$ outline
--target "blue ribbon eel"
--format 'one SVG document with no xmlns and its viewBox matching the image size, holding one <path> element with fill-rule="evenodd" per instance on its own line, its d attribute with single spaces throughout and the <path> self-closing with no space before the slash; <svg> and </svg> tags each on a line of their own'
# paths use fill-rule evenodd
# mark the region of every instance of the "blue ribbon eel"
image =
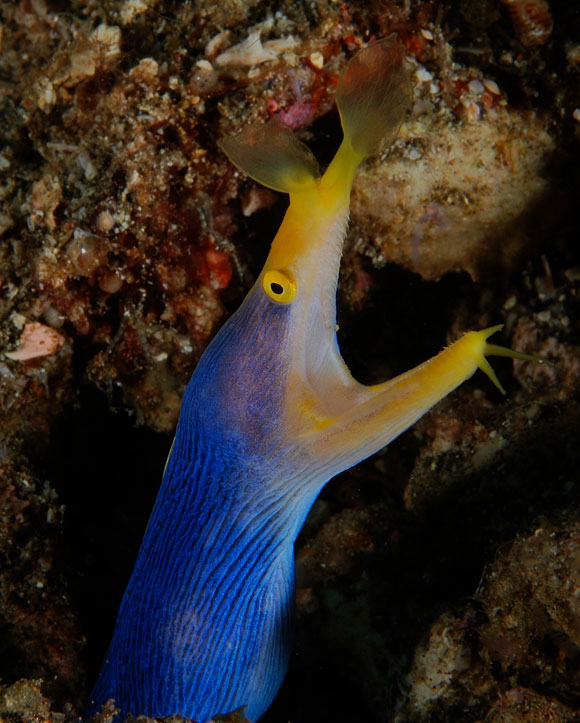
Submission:
<svg viewBox="0 0 580 723">
<path fill-rule="evenodd" d="M 112 641 L 89 703 L 89 716 L 112 698 L 121 713 L 157 717 L 178 713 L 199 723 L 243 707 L 250 722 L 259 719 L 274 699 L 288 667 L 293 635 L 294 585 L 293 545 L 313 501 L 330 478 L 382 448 L 480 368 L 502 389 L 485 356 L 532 357 L 489 344 L 487 338 L 501 327 L 470 332 L 427 362 L 382 384 L 367 387 L 354 380 L 340 354 L 336 338 L 336 288 L 352 183 L 358 165 L 394 139 L 411 103 L 412 89 L 402 44 L 393 36 L 362 49 L 349 63 L 340 80 L 336 96 L 345 138 L 323 176 L 312 153 L 277 119 L 222 140 L 220 146 L 234 163 L 261 184 L 289 194 L 290 204 L 260 276 L 235 314 L 229 319 L 205 351 L 186 389 L 174 442 L 161 487 L 130 581 L 123 597 Z"/>
</svg>

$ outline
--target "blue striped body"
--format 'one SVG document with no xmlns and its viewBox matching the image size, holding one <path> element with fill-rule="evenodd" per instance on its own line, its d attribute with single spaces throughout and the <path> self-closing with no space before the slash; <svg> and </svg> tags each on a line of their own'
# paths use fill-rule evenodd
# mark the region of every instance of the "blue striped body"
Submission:
<svg viewBox="0 0 580 723">
<path fill-rule="evenodd" d="M 294 596 L 293 542 L 321 485 L 313 482 L 305 485 L 295 478 L 307 460 L 294 445 L 288 448 L 277 411 L 281 409 L 290 308 L 274 304 L 262 294 L 253 292 L 220 332 L 202 358 L 186 390 L 175 441 L 152 516 L 119 612 L 115 632 L 102 670 L 92 694 L 88 714 L 96 712 L 107 699 L 114 698 L 123 715 L 167 716 L 177 712 L 200 723 L 246 705 L 247 718 L 255 721 L 272 702 L 288 666 L 292 636 Z"/>
</svg>

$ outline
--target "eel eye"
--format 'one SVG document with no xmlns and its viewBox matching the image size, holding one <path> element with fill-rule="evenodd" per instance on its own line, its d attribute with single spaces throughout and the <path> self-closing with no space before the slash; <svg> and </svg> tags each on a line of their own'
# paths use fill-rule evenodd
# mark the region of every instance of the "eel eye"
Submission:
<svg viewBox="0 0 580 723">
<path fill-rule="evenodd" d="M 296 293 L 296 282 L 292 273 L 287 270 L 269 270 L 264 274 L 263 281 L 263 288 L 267 295 L 273 300 L 280 303 L 288 303 L 292 301 Z"/>
</svg>

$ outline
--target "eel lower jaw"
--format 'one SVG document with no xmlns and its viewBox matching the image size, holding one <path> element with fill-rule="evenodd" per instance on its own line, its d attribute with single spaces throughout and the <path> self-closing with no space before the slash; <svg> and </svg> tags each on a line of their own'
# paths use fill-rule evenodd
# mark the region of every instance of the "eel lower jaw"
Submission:
<svg viewBox="0 0 580 723">
<path fill-rule="evenodd" d="M 297 347 L 293 351 L 289 367 L 285 397 L 285 411 L 290 433 L 305 441 L 314 437 L 367 396 L 368 390 L 354 379 L 340 354 L 336 339 L 336 330 L 333 307 L 332 314 L 327 318 L 318 318 L 310 324 L 309 331 L 297 339 Z"/>
</svg>

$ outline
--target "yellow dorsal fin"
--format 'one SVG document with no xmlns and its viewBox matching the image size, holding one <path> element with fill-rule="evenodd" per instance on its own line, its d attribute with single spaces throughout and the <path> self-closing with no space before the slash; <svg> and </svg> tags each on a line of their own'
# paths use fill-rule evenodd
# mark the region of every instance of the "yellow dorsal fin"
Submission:
<svg viewBox="0 0 580 723">
<path fill-rule="evenodd" d="M 379 152 L 383 146 L 392 142 L 396 137 L 412 100 L 412 84 L 405 63 L 405 48 L 394 33 L 387 38 L 368 46 L 352 58 L 341 78 L 336 93 L 336 101 L 340 114 L 345 140 L 349 142 L 354 152 L 362 159 Z"/>
<path fill-rule="evenodd" d="M 314 188 L 320 175 L 318 163 L 312 153 L 277 116 L 265 124 L 248 125 L 238 136 L 222 138 L 218 143 L 220 147 L 237 167 L 259 183 L 274 190 L 287 193 L 297 193 Z"/>
</svg>

